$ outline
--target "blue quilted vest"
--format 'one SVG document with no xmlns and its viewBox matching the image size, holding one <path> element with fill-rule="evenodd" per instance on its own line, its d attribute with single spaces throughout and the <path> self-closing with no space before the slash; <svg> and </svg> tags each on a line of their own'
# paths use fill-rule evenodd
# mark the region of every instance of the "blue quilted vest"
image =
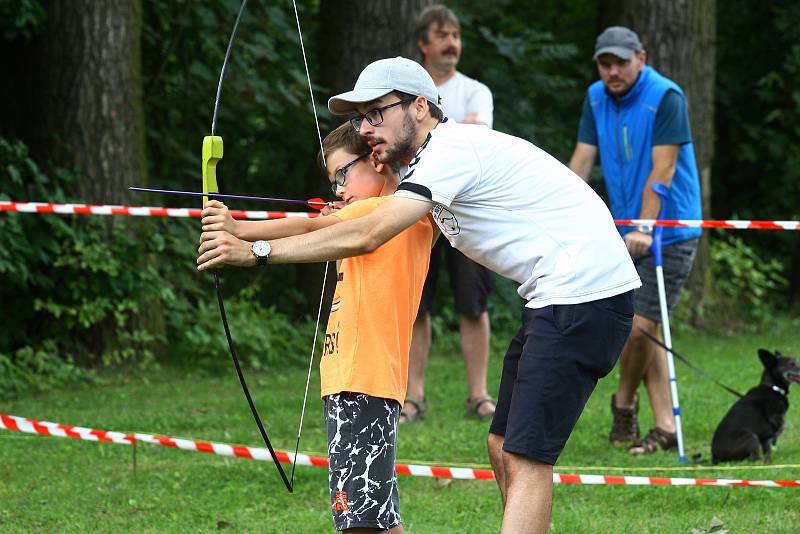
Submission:
<svg viewBox="0 0 800 534">
<path fill-rule="evenodd" d="M 596 125 L 601 166 L 606 184 L 612 213 L 615 219 L 639 219 L 643 189 L 652 168 L 652 143 L 656 114 L 662 99 L 668 90 L 673 90 L 684 96 L 682 90 L 673 82 L 660 74 L 649 66 L 645 66 L 637 81 L 628 93 L 618 100 L 607 93 L 601 80 L 589 86 L 588 97 Z M 701 196 L 693 143 L 687 143 L 680 146 L 676 169 L 666 206 L 665 219 L 701 219 Z M 663 233 L 663 246 L 700 236 L 701 228 L 679 228 L 665 227 Z M 633 227 L 618 227 L 621 235 L 631 231 Z"/>
</svg>

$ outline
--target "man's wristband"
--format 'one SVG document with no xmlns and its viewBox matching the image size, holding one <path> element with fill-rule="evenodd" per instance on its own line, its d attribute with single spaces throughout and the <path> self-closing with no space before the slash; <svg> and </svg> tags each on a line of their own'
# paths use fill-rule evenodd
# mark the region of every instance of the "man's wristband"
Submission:
<svg viewBox="0 0 800 534">
<path fill-rule="evenodd" d="M 652 235 L 653 227 L 650 225 L 637 225 L 636 227 L 636 231 L 638 231 L 647 235 Z"/>
</svg>

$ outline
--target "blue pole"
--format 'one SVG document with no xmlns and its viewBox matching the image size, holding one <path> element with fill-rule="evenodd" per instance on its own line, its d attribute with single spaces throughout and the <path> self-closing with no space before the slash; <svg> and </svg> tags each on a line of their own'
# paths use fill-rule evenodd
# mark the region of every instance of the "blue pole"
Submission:
<svg viewBox="0 0 800 534">
<path fill-rule="evenodd" d="M 668 367 L 670 390 L 677 435 L 679 462 L 687 462 L 684 446 L 676 375 L 672 351 L 672 344 L 663 272 L 662 249 L 662 242 L 663 226 L 656 226 L 653 231 L 651 249 L 653 255 L 657 279 L 663 336 L 665 345 L 668 349 L 666 353 Z M 665 209 L 670 190 L 667 186 L 660 183 L 652 183 L 652 189 L 659 197 L 661 201 L 661 206 L 658 218 L 663 219 L 665 215 Z"/>
</svg>

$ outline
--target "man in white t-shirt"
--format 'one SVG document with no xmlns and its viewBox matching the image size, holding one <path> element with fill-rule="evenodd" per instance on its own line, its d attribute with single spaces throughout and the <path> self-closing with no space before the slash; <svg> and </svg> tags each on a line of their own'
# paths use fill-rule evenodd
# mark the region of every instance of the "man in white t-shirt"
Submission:
<svg viewBox="0 0 800 534">
<path fill-rule="evenodd" d="M 400 422 L 413 421 L 425 417 L 428 406 L 425 391 L 425 375 L 431 343 L 431 315 L 441 269 L 445 267 L 453 294 L 455 309 L 459 316 L 460 344 L 465 363 L 468 389 L 466 404 L 466 416 L 488 419 L 494 415 L 495 405 L 487 390 L 487 371 L 489 355 L 490 321 L 487 309 L 489 295 L 495 286 L 493 273 L 451 246 L 446 239 L 439 239 L 432 250 L 430 265 L 413 331 L 409 362 L 408 393 L 401 414 Z M 415 32 L 423 66 L 435 83 L 442 99 L 441 109 L 449 119 L 460 123 L 481 124 L 491 128 L 493 117 L 493 98 L 487 86 L 455 70 L 461 54 L 460 23 L 454 12 L 442 4 L 426 7 L 417 18 Z"/>
<path fill-rule="evenodd" d="M 584 181 L 555 159 L 527 141 L 480 126 L 448 122 L 439 108 L 439 95 L 431 76 L 416 62 L 400 57 L 375 61 L 362 71 L 353 90 L 330 98 L 328 105 L 332 114 L 355 114 L 350 123 L 369 143 L 378 162 L 407 163 L 409 168 L 396 193 L 371 213 L 312 233 L 268 242 L 266 263 L 318 262 L 357 255 L 372 251 L 429 213 L 451 244 L 479 263 L 520 284 L 517 292 L 525 300 L 521 327 L 506 352 L 497 406 L 488 437 L 489 455 L 505 507 L 502 532 L 548 532 L 552 502 L 552 469 L 599 378 L 605 376 L 614 366 L 631 329 L 633 314 L 633 290 L 642 284 L 606 206 Z M 233 265 L 252 266 L 256 264 L 250 245 L 223 232 L 208 231 L 201 233 L 197 270 Z"/>
</svg>

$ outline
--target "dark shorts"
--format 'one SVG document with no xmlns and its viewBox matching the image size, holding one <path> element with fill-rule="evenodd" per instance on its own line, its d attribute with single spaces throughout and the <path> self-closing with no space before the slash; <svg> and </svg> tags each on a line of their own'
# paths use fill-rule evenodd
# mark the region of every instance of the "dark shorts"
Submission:
<svg viewBox="0 0 800 534">
<path fill-rule="evenodd" d="M 328 438 L 329 481 L 332 515 L 335 528 L 341 530 L 358 527 L 386 530 L 400 524 L 399 496 L 395 471 L 397 432 L 400 407 L 396 401 L 357 393 L 341 393 L 325 398 L 325 420 Z"/>
<path fill-rule="evenodd" d="M 491 433 L 505 437 L 503 450 L 518 454 L 549 464 L 555 464 L 598 380 L 606 375 L 612 370 L 631 331 L 633 314 L 633 291 L 587 303 L 568 305 L 553 305 L 538 309 L 524 308 L 522 327 L 512 341 L 505 356 L 496 411 L 490 429 Z"/>
<path fill-rule="evenodd" d="M 477 317 L 487 310 L 488 297 L 494 287 L 494 275 L 491 271 L 470 259 L 453 247 L 444 237 L 440 237 L 431 251 L 430 266 L 424 286 L 419 309 L 419 315 L 431 312 L 434 301 L 442 259 L 444 259 L 454 297 L 456 311 L 462 315 Z"/>
<path fill-rule="evenodd" d="M 682 288 L 690 273 L 698 246 L 699 238 L 675 243 L 662 248 L 662 263 L 668 312 L 672 311 L 678 302 Z M 661 323 L 661 315 L 655 267 L 652 254 L 648 254 L 633 261 L 643 285 L 635 291 L 635 313 L 657 323 Z"/>
</svg>

